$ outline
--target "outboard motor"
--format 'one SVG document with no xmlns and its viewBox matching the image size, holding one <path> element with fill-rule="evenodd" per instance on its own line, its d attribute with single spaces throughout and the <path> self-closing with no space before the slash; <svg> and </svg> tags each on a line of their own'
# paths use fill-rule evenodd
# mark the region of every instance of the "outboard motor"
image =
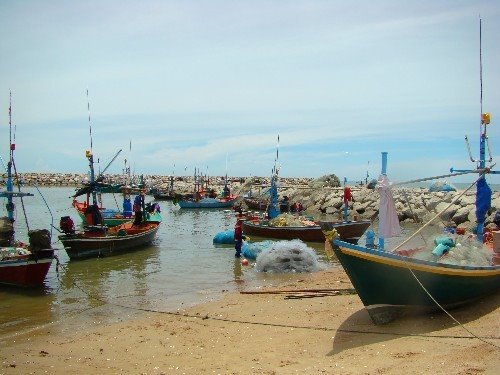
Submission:
<svg viewBox="0 0 500 375">
<path fill-rule="evenodd" d="M 75 228 L 73 220 L 69 216 L 65 216 L 60 218 L 60 229 L 66 234 L 74 234 L 75 232 Z"/>
</svg>

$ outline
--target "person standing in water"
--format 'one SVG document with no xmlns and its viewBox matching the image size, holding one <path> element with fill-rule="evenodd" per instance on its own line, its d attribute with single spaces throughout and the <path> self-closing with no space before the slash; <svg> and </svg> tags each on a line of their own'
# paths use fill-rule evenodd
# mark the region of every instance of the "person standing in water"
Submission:
<svg viewBox="0 0 500 375">
<path fill-rule="evenodd" d="M 240 258 L 241 254 L 241 250 L 243 238 L 244 237 L 242 231 L 242 221 L 238 219 L 235 226 L 234 231 L 235 251 L 236 249 L 235 256 L 236 258 Z"/>
</svg>

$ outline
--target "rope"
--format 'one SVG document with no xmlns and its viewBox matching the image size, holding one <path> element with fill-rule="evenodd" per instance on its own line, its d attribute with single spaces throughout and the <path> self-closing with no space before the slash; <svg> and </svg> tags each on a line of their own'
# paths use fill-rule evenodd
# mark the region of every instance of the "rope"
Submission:
<svg viewBox="0 0 500 375">
<path fill-rule="evenodd" d="M 55 228 L 54 224 L 53 226 L 54 218 L 52 212 L 45 198 L 37 185 L 34 185 L 34 186 L 39 193 L 48 210 L 51 217 L 51 228 L 50 234 L 52 239 L 52 237 L 53 231 L 52 233 L 52 228 Z"/>
<path fill-rule="evenodd" d="M 118 210 L 119 211 L 120 211 L 120 207 L 119 206 L 114 192 L 113 191 L 112 195 L 114 199 L 116 206 Z"/>
<path fill-rule="evenodd" d="M 74 281 L 73 285 L 89 297 L 102 303 L 128 309 L 153 313 L 163 314 L 182 317 L 189 318 L 227 322 L 241 324 L 247 324 L 263 326 L 281 327 L 282 328 L 306 329 L 322 331 L 330 331 L 348 333 L 371 334 L 381 335 L 418 337 L 431 338 L 445 338 L 468 339 L 472 339 L 477 337 L 454 335 L 443 335 L 421 334 L 398 332 L 376 331 L 334 328 L 311 326 L 301 326 L 286 324 L 259 322 L 235 319 L 223 318 L 216 316 L 210 316 L 206 314 L 203 316 L 185 313 L 137 307 L 109 302 L 88 292 L 82 288 Z M 499 340 L 500 336 L 487 336 L 483 339 Z M 89 310 L 88 308 L 83 311 Z M 491 344 L 496 347 L 498 346 Z"/>
<path fill-rule="evenodd" d="M 299 293 L 332 293 L 332 295 L 349 294 L 358 294 L 354 288 L 338 288 L 336 289 L 288 289 L 280 290 L 258 291 L 240 291 L 240 294 L 266 294 Z"/>
<path fill-rule="evenodd" d="M 23 211 L 24 216 L 27 230 L 28 230 L 29 233 L 29 225 L 25 207 L 24 202 L 22 194 L 19 198 L 20 198 L 21 204 Z M 12 162 L 12 166 L 13 166 L 17 183 L 18 189 L 18 190 L 21 194 L 21 190 L 19 178 L 14 160 L 15 159 L 11 158 Z"/>
<path fill-rule="evenodd" d="M 447 210 L 467 192 L 473 187 L 486 172 L 487 171 L 483 172 L 482 172 L 478 178 L 462 192 L 457 196 L 442 210 L 438 213 L 425 224 L 418 230 L 399 245 L 391 251 L 394 252 L 410 241 L 412 239 L 431 223 L 438 217 L 440 216 Z"/>
<path fill-rule="evenodd" d="M 402 192 L 407 203 L 414 220 L 415 220 L 416 216 L 414 212 L 413 211 L 411 203 L 409 200 L 407 193 L 405 189 L 402 189 Z M 422 233 L 421 236 L 421 237 L 426 246 L 428 245 L 426 240 Z"/>
</svg>

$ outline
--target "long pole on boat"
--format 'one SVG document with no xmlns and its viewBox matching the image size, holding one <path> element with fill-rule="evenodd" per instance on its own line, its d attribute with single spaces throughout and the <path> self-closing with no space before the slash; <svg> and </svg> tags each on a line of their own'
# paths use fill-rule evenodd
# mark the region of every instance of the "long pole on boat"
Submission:
<svg viewBox="0 0 500 375">
<path fill-rule="evenodd" d="M 346 195 L 347 179 L 348 178 L 344 177 L 344 202 L 343 219 L 344 221 L 348 221 L 349 214 L 348 210 L 349 210 L 348 198 Z"/>
<path fill-rule="evenodd" d="M 382 162 L 381 175 L 387 176 L 387 158 L 388 152 L 382 152 Z M 385 245 L 385 241 L 383 237 L 379 234 L 379 249 L 383 250 Z"/>
<path fill-rule="evenodd" d="M 12 168 L 13 162 L 13 153 L 16 145 L 12 143 L 12 123 L 11 119 L 12 107 L 12 98 L 11 91 L 9 91 L 9 160 L 7 166 L 7 174 L 6 189 L 8 193 L 7 198 L 7 207 L 8 217 L 11 222 L 14 222 L 14 208 L 12 192 L 13 192 Z"/>
<path fill-rule="evenodd" d="M 480 142 L 479 159 L 475 160 L 472 155 L 467 137 L 465 137 L 471 161 L 477 163 L 476 171 L 485 171 L 491 174 L 497 174 L 500 172 L 490 170 L 494 165 L 486 169 L 486 161 L 487 131 L 487 127 L 490 123 L 490 113 L 483 113 L 483 91 L 482 68 L 482 21 L 480 17 L 479 22 L 479 53 L 480 75 Z M 476 181 L 477 185 L 476 198 L 476 232 L 478 240 L 483 241 L 484 231 L 484 226 L 488 210 L 491 208 L 491 190 L 488 185 L 484 173 Z M 451 172 L 469 172 L 466 170 L 458 170 L 451 167 Z M 492 163 L 491 151 L 489 162 Z"/>
<path fill-rule="evenodd" d="M 277 182 L 278 176 L 278 166 L 277 166 L 279 154 L 279 133 L 278 135 L 277 145 L 276 152 L 276 156 L 271 178 L 270 196 L 269 200 L 268 215 L 269 219 L 272 219 L 279 215 L 278 200 L 277 186 L 278 180 Z"/>
<path fill-rule="evenodd" d="M 95 180 L 94 162 L 93 157 L 93 145 L 92 130 L 90 112 L 90 107 L 89 94 L 88 87 L 86 91 L 87 98 L 88 118 L 89 124 L 90 146 L 90 151 L 86 153 L 86 155 L 89 161 L 90 177 L 90 183 L 93 184 Z M 93 205 L 97 205 L 97 198 L 95 189 L 92 185 L 92 201 Z"/>
<path fill-rule="evenodd" d="M 367 164 L 367 169 L 365 181 L 365 186 L 369 185 L 368 184 L 369 174 L 369 160 Z"/>
<path fill-rule="evenodd" d="M 480 133 L 480 152 L 478 164 L 478 169 L 484 169 L 486 165 L 486 154 L 487 126 L 489 123 L 489 115 L 483 114 L 483 90 L 482 67 L 482 21 L 480 17 L 479 22 L 479 45 L 480 79 Z M 485 175 L 483 174 L 478 181 L 476 199 L 477 238 L 482 241 L 484 233 L 484 227 L 486 212 L 483 214 L 479 208 L 482 199 L 479 194 L 482 190 L 481 196 L 488 190 L 490 191 L 489 205 L 491 208 L 491 192 L 487 184 Z"/>
<path fill-rule="evenodd" d="M 14 214 L 15 207 L 13 199 L 15 197 L 33 196 L 33 194 L 29 193 L 25 193 L 21 192 L 20 187 L 18 192 L 14 192 L 13 174 L 12 172 L 13 168 L 17 176 L 14 160 L 15 142 L 15 131 L 13 138 L 12 127 L 12 95 L 10 90 L 9 92 L 9 158 L 6 169 L 7 175 L 6 187 L 5 191 L 0 192 L 0 197 L 4 197 L 7 198 L 7 202 L 6 206 L 8 219 L 12 223 L 15 221 Z M 24 210 L 24 204 L 23 209 L 26 222 L 26 227 L 29 231 L 29 227 L 25 211 Z"/>
</svg>

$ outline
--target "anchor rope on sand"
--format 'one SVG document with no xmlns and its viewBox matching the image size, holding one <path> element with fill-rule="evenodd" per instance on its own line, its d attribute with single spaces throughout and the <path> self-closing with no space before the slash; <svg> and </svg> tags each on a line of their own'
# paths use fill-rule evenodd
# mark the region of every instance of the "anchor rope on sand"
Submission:
<svg viewBox="0 0 500 375">
<path fill-rule="evenodd" d="M 188 318 L 228 322 L 242 324 L 247 324 L 263 326 L 268 326 L 299 329 L 306 329 L 322 331 L 330 331 L 346 333 L 372 334 L 381 335 L 388 335 L 401 337 L 406 336 L 415 337 L 438 338 L 474 339 L 475 337 L 468 336 L 446 335 L 419 334 L 400 332 L 374 331 L 350 329 L 307 326 L 299 326 L 295 325 L 261 322 L 224 318 L 218 316 L 214 316 L 194 314 L 190 314 L 182 312 L 167 311 L 119 304 L 107 301 L 86 291 L 75 282 L 73 282 L 73 285 L 89 297 L 102 303 L 132 310 L 176 316 Z M 497 340 L 500 339 L 500 336 L 487 336 L 483 339 Z"/>
</svg>

